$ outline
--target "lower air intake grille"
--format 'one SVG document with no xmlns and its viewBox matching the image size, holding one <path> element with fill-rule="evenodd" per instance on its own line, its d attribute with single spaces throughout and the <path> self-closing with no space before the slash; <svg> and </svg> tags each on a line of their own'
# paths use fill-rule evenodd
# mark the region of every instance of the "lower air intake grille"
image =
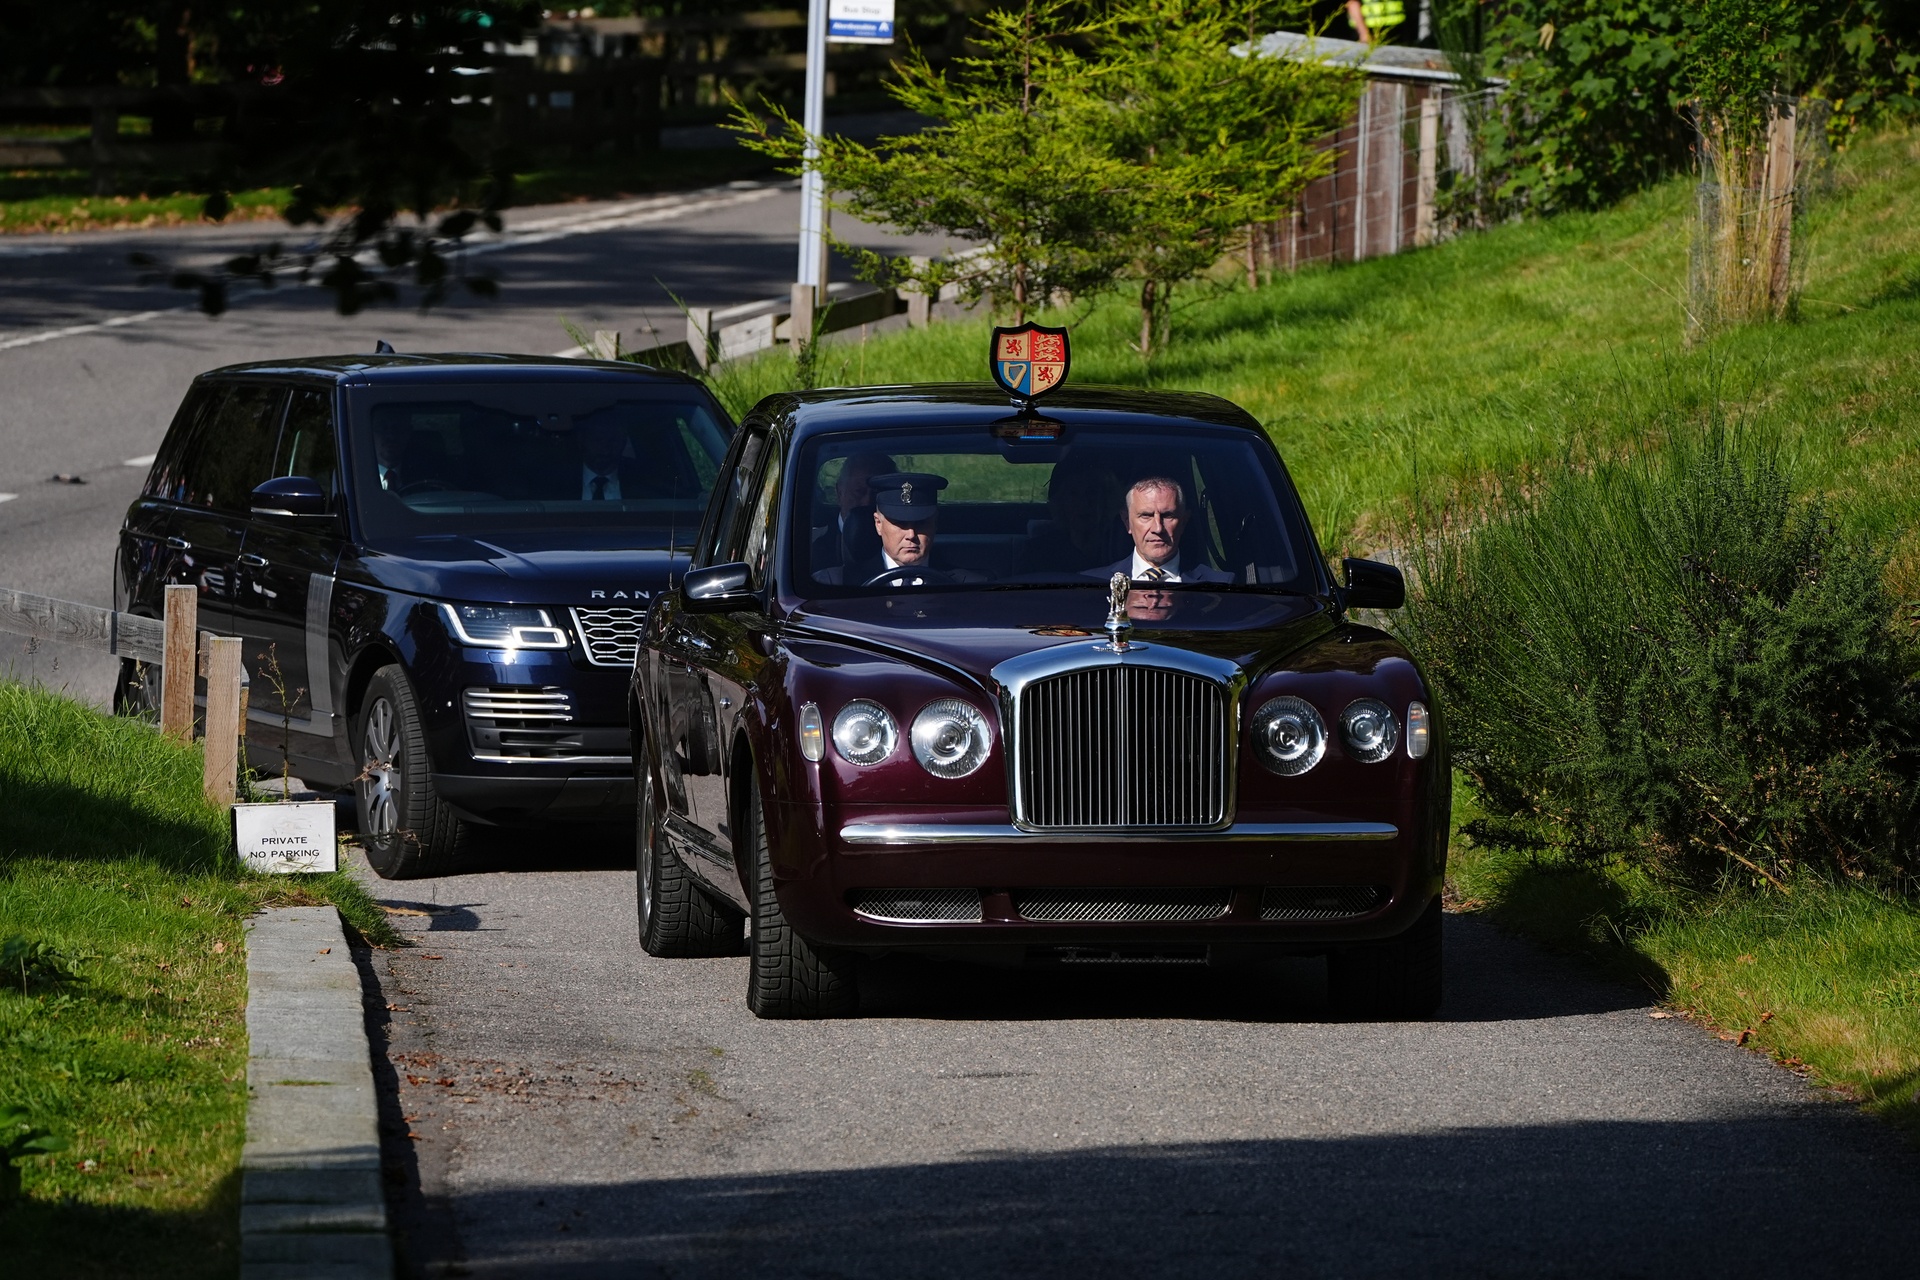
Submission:
<svg viewBox="0 0 1920 1280">
<path fill-rule="evenodd" d="M 1040 888 L 1015 891 L 1012 896 L 1016 911 L 1027 920 L 1058 922 L 1186 922 L 1213 919 L 1228 913 L 1231 891 L 1224 888 Z"/>
<path fill-rule="evenodd" d="M 1374 910 L 1386 900 L 1387 892 L 1379 886 L 1335 886 L 1294 888 L 1269 887 L 1262 891 L 1260 919 L 1265 920 L 1299 921 L 1339 919 L 1362 915 Z"/>
<path fill-rule="evenodd" d="M 633 666 L 646 612 L 645 608 L 612 607 L 608 608 L 575 608 L 571 610 L 575 624 L 589 660 L 596 665 L 629 668 Z"/>
<path fill-rule="evenodd" d="M 983 919 L 980 893 L 972 889 L 884 889 L 863 891 L 854 895 L 853 908 L 857 915 L 878 921 L 899 922 L 978 923 Z"/>
<path fill-rule="evenodd" d="M 463 701 L 470 740 L 475 755 L 483 758 L 536 759 L 576 756 L 582 753 L 581 731 L 574 727 L 570 692 L 555 688 L 493 688 L 475 687 L 464 690 Z"/>
</svg>

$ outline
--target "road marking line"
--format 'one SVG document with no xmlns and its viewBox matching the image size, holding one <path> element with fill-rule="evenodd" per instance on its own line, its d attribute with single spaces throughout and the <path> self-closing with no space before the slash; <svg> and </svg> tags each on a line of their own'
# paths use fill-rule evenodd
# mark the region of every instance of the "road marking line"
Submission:
<svg viewBox="0 0 1920 1280">
<path fill-rule="evenodd" d="M 551 218 L 531 222 L 524 234 L 510 229 L 498 238 L 469 243 L 455 253 L 478 256 L 510 249 L 545 244 L 577 236 L 639 227 L 686 215 L 757 202 L 788 190 L 790 184 L 777 184 L 746 189 L 714 188 L 677 197 L 660 197 L 598 210 L 569 219 Z M 0 340 L 0 352 L 141 323 L 168 315 L 198 310 L 194 303 L 114 317 Z M 230 297 L 235 305 L 256 294 Z"/>
<path fill-rule="evenodd" d="M 157 454 L 148 454 L 126 459 L 123 465 L 129 467 L 143 467 L 150 466 L 156 459 Z"/>
<path fill-rule="evenodd" d="M 0 493 L 0 504 L 14 500 L 19 496 L 14 493 Z"/>
</svg>

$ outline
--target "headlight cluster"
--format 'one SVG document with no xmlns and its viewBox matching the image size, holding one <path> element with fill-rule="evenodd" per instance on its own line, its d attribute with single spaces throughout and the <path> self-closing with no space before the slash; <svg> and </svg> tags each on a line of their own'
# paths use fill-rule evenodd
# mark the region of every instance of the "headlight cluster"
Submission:
<svg viewBox="0 0 1920 1280">
<path fill-rule="evenodd" d="M 962 778 L 974 772 L 986 761 L 992 741 L 986 717 L 976 707 L 960 699 L 946 698 L 930 703 L 916 715 L 908 735 L 912 756 L 932 775 L 943 778 Z M 830 737 L 837 754 L 855 766 L 871 766 L 888 759 L 896 749 L 900 735 L 896 721 L 883 705 L 868 699 L 856 699 L 843 706 L 833 719 Z M 822 718 L 817 704 L 809 703 L 802 707 L 799 730 L 802 753 L 811 762 L 824 758 Z"/>
<path fill-rule="evenodd" d="M 1317 709 L 1298 696 L 1284 695 L 1269 700 L 1257 710 L 1250 725 L 1253 750 L 1266 768 L 1283 776 L 1297 776 L 1311 770 L 1326 754 L 1327 729 Z M 1378 763 L 1391 757 L 1400 743 L 1402 729 L 1391 707 L 1376 698 L 1363 698 L 1351 702 L 1339 716 L 1341 742 L 1348 755 L 1363 763 Z M 1422 759 L 1431 751 L 1431 714 L 1421 702 L 1410 702 L 1406 716 L 1406 748 L 1409 759 Z"/>
<path fill-rule="evenodd" d="M 439 607 L 454 638 L 462 644 L 478 647 L 528 649 L 564 649 L 569 646 L 565 631 L 555 626 L 546 610 L 534 607 L 487 605 L 456 605 L 443 603 Z"/>
</svg>

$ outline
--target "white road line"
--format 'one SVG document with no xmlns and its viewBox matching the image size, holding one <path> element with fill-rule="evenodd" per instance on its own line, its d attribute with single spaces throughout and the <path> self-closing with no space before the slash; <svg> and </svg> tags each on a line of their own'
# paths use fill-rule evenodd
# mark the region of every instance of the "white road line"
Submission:
<svg viewBox="0 0 1920 1280">
<path fill-rule="evenodd" d="M 143 467 L 150 466 L 156 459 L 157 454 L 148 454 L 126 459 L 123 465 L 129 467 Z"/>
<path fill-rule="evenodd" d="M 194 310 L 190 304 L 170 308 L 112 317 L 101 321 L 71 326 L 0 340 L 0 351 L 23 347 L 60 339 L 146 322 L 167 315 Z"/>
<path fill-rule="evenodd" d="M 0 504 L 16 499 L 18 495 L 14 493 L 0 493 Z"/>
<path fill-rule="evenodd" d="M 510 229 L 500 237 L 466 244 L 461 253 L 476 256 L 559 241 L 583 235 L 622 230 L 763 200 L 787 191 L 789 183 L 745 188 L 720 187 L 684 195 L 635 201 L 574 216 L 542 219 L 526 224 L 524 229 Z M 174 307 L 112 317 L 104 320 L 0 339 L 0 352 L 141 323 L 168 315 L 198 310 L 192 303 Z M 236 306 L 245 298 L 233 297 Z"/>
</svg>

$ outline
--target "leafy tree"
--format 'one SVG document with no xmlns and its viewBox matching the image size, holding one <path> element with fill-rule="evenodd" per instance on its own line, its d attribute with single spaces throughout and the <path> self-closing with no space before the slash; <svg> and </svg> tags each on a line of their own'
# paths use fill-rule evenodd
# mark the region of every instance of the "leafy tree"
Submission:
<svg viewBox="0 0 1920 1280">
<path fill-rule="evenodd" d="M 834 208 L 907 232 L 944 233 L 990 247 L 983 253 L 920 265 L 834 240 L 865 279 L 934 293 L 951 283 L 968 303 L 989 296 L 1012 309 L 1017 322 L 1057 294 L 1086 295 L 1106 289 L 1125 257 L 1119 243 L 1126 211 L 1114 195 L 1129 176 L 1115 159 L 1090 144 L 1097 101 L 1090 88 L 1099 70 L 1079 52 L 1093 31 L 1066 0 L 1026 0 L 1021 6 L 985 13 L 974 30 L 974 51 L 937 70 L 918 49 L 904 57 L 889 88 L 899 105 L 933 120 L 929 129 L 869 146 L 831 135 L 815 140 Z M 809 138 L 784 110 L 770 108 L 771 124 L 738 103 L 733 126 L 749 147 L 785 162 L 788 172 L 801 173 Z"/>
<path fill-rule="evenodd" d="M 1137 350 L 1147 357 L 1168 341 L 1173 289 L 1211 268 L 1244 240 L 1248 225 L 1282 216 L 1309 182 L 1332 170 L 1336 154 L 1321 141 L 1353 113 L 1361 81 L 1357 74 L 1295 59 L 1251 56 L 1249 32 L 1273 29 L 1303 15 L 1300 4 L 1255 4 L 1242 0 L 1120 0 L 1096 44 L 1103 71 L 1096 85 L 1108 109 L 1100 115 L 1100 142 L 1130 173 L 1117 198 L 1124 207 L 1126 261 L 1118 276 L 1137 287 L 1141 319 Z"/>
</svg>

